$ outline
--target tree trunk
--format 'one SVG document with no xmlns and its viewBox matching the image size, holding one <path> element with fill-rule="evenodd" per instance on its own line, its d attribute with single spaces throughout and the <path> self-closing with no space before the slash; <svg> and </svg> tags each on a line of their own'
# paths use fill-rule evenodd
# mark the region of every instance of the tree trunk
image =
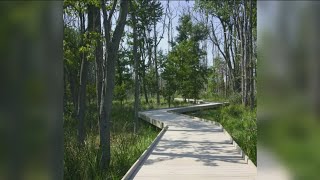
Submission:
<svg viewBox="0 0 320 180">
<path fill-rule="evenodd" d="M 147 81 L 145 77 L 146 67 L 145 63 L 145 59 L 143 56 L 142 59 L 143 65 L 142 63 L 143 71 L 143 89 L 146 102 L 147 104 L 148 102 L 148 100 Z M 144 31 L 144 36 L 146 41 L 148 42 L 146 42 L 148 53 L 148 59 L 149 59 L 147 64 L 149 68 L 151 66 L 152 62 L 152 44 L 150 41 L 149 43 L 146 35 Z M 144 50 L 144 46 L 143 44 L 140 48 L 141 52 L 145 51 Z M 150 31 L 148 31 L 148 35 L 150 38 Z"/>
<path fill-rule="evenodd" d="M 76 118 L 78 109 L 78 93 L 79 95 L 78 91 L 79 83 L 78 85 L 77 81 L 78 83 L 77 78 L 74 74 L 71 74 L 71 71 L 68 75 L 70 85 L 70 89 L 72 97 L 74 109 L 73 116 L 74 117 Z"/>
<path fill-rule="evenodd" d="M 103 46 L 102 41 L 99 36 L 96 40 L 97 41 L 97 45 L 95 51 L 95 56 L 96 74 L 96 84 L 97 102 L 97 107 L 99 113 L 101 100 L 101 95 L 103 80 Z M 99 34 L 101 34 L 101 19 L 100 8 L 99 8 L 95 6 L 93 7 L 94 9 L 94 31 Z"/>
<path fill-rule="evenodd" d="M 64 91 L 63 96 L 63 111 L 65 114 L 67 107 L 67 103 L 69 98 L 67 92 L 67 88 L 68 76 L 66 68 L 64 66 L 63 71 L 63 87 Z"/>
<path fill-rule="evenodd" d="M 102 0 L 102 5 L 104 17 L 104 25 L 106 44 L 108 44 L 106 50 L 106 68 L 105 72 L 103 88 L 106 92 L 102 91 L 101 101 L 100 108 L 100 123 L 99 121 L 100 129 L 100 135 L 101 157 L 100 164 L 102 169 L 107 169 L 110 163 L 111 158 L 110 147 L 110 132 L 111 116 L 111 112 L 113 96 L 114 83 L 115 73 L 115 62 L 117 58 L 117 53 L 119 48 L 119 44 L 123 33 L 126 21 L 126 17 L 128 12 L 128 0 L 121 0 L 120 5 L 120 10 L 118 20 L 111 40 L 110 37 L 110 30 L 111 26 L 110 24 L 112 13 L 110 14 L 108 19 L 104 0 Z M 115 6 L 116 0 L 115 0 L 113 9 Z M 113 10 L 109 11 L 113 13 Z"/>
<path fill-rule="evenodd" d="M 240 75 L 241 70 L 241 66 L 239 66 L 240 62 L 238 57 L 239 52 L 238 45 L 237 41 L 234 41 L 234 45 L 235 61 L 235 92 L 239 93 L 240 91 L 241 93 L 241 73 Z M 241 39 L 239 35 L 239 27 L 237 19 L 237 17 L 234 17 L 234 23 L 235 21 L 234 30 L 234 37 Z M 237 16 L 236 14 L 235 16 Z M 241 50 L 241 47 L 240 48 Z"/>
<path fill-rule="evenodd" d="M 213 22 L 211 22 L 211 24 L 213 39 L 210 35 L 210 39 L 214 45 L 216 45 L 219 51 L 222 55 L 225 60 L 230 71 L 231 79 L 234 79 L 234 73 L 231 62 L 229 50 L 229 43 L 226 35 L 227 31 L 227 26 L 226 22 L 220 17 L 217 18 L 219 19 L 223 29 L 223 35 L 224 39 L 223 50 L 220 46 L 218 42 L 218 39 L 215 33 Z"/>
<path fill-rule="evenodd" d="M 142 75 L 143 83 L 142 85 L 143 91 L 145 98 L 146 103 L 150 103 L 148 101 L 148 97 L 146 84 L 146 80 L 145 76 L 146 66 L 144 60 L 142 66 L 143 67 L 142 71 Z"/>
<path fill-rule="evenodd" d="M 228 87 L 228 75 L 229 77 L 228 72 L 227 66 L 225 69 L 225 94 L 224 94 L 227 99 L 227 97 L 228 93 L 227 95 Z"/>
<path fill-rule="evenodd" d="M 170 13 L 170 9 L 169 0 L 167 2 L 166 14 L 167 12 L 168 16 L 168 22 L 167 31 L 168 45 L 167 53 L 169 53 L 170 49 L 170 27 L 171 19 L 170 21 L 171 15 L 169 15 Z"/>
<path fill-rule="evenodd" d="M 140 97 L 139 86 L 140 86 L 139 83 L 139 59 L 137 53 L 137 48 L 138 44 L 137 39 L 136 17 L 135 13 L 136 9 L 135 10 L 132 4 L 132 1 L 130 1 L 130 7 L 132 11 L 132 15 L 131 13 L 133 24 L 133 50 L 134 64 L 135 82 L 135 93 L 134 98 L 135 96 L 134 109 L 134 133 L 138 132 L 137 131 L 138 125 L 138 115 L 140 100 L 139 95 Z"/>
<path fill-rule="evenodd" d="M 255 104 L 254 91 L 254 80 L 253 69 L 254 65 L 253 54 L 253 40 L 252 42 L 253 35 L 252 30 L 253 32 L 253 25 L 252 16 L 253 4 L 252 0 L 250 0 L 250 107 L 253 111 Z"/>
<path fill-rule="evenodd" d="M 250 26 L 249 21 L 248 14 L 245 8 L 245 19 L 246 23 L 245 28 L 246 29 L 245 33 L 246 49 L 245 69 L 245 91 L 245 105 L 248 106 L 250 102 L 250 41 Z M 247 8 L 247 1 L 245 1 L 245 6 L 243 7 Z"/>
<path fill-rule="evenodd" d="M 241 65 L 242 77 L 242 104 L 246 106 L 247 104 L 247 81 L 246 76 L 247 78 L 246 71 L 246 67 L 247 53 L 246 49 L 247 45 L 246 30 L 247 29 L 246 22 L 246 14 L 245 10 L 246 6 L 246 1 L 244 1 L 243 15 L 242 20 L 241 26 L 242 46 L 242 61 Z"/>
<path fill-rule="evenodd" d="M 87 82 L 88 66 L 88 61 L 87 61 L 85 53 L 82 53 L 82 58 L 80 74 L 80 82 L 78 98 L 78 108 L 77 112 L 78 128 L 78 144 L 82 146 L 84 142 L 85 134 L 84 120 L 86 108 L 86 86 Z M 80 14 L 81 34 L 84 34 L 85 28 L 85 20 L 84 15 L 85 14 L 81 13 Z M 83 38 L 81 40 L 81 44 L 84 45 Z"/>
<path fill-rule="evenodd" d="M 140 52 L 138 56 L 137 54 L 137 58 L 141 60 L 141 61 L 138 66 L 138 74 L 140 75 L 139 78 L 139 82 L 142 82 L 140 83 L 139 84 L 140 87 L 139 87 L 141 91 L 138 93 L 141 93 L 141 95 L 144 95 L 146 103 L 148 103 L 148 96 L 147 91 L 145 74 L 146 68 L 145 62 L 146 56 L 144 52 L 144 41 L 140 41 L 139 48 Z M 140 63 L 141 65 L 141 70 L 140 67 Z M 141 75 L 140 73 L 139 71 L 141 71 Z M 146 38 L 145 34 L 144 37 Z M 147 45 L 148 47 L 148 42 Z M 137 47 L 138 49 L 138 44 Z M 137 38 L 138 40 L 138 37 Z M 151 60 L 150 61 L 151 63 Z"/>
<path fill-rule="evenodd" d="M 160 105 L 160 101 L 159 88 L 159 77 L 158 70 L 157 55 L 157 38 L 156 25 L 156 21 L 154 21 L 154 60 L 155 68 L 156 84 L 156 91 L 157 101 L 157 105 Z"/>
</svg>

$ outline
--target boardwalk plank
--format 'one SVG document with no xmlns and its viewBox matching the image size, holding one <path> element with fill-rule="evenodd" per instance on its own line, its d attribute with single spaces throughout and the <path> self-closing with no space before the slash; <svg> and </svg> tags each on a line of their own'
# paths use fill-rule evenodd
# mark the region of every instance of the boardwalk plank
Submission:
<svg viewBox="0 0 320 180">
<path fill-rule="evenodd" d="M 200 121 L 190 117 L 177 114 L 171 111 L 182 112 L 211 108 L 222 104 L 216 103 L 207 103 L 185 108 L 177 108 L 156 110 L 150 111 L 140 112 L 140 117 L 147 119 L 152 123 L 157 125 L 168 126 L 168 128 L 157 144 L 151 151 L 150 155 L 146 159 L 136 170 L 132 177 L 126 177 L 129 179 L 147 180 L 168 179 L 181 179 L 185 180 L 192 179 L 227 179 L 251 180 L 256 178 L 256 167 L 244 159 L 239 149 L 235 147 L 231 138 L 223 131 L 222 127 L 216 125 L 205 121 Z"/>
</svg>

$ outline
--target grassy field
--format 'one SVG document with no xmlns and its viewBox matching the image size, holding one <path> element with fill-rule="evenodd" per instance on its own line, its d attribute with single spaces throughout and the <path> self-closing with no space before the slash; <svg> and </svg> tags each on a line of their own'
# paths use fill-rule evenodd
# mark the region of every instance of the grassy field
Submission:
<svg viewBox="0 0 320 180">
<path fill-rule="evenodd" d="M 241 105 L 231 105 L 217 109 L 211 110 L 206 110 L 189 113 L 186 114 L 194 116 L 201 118 L 215 121 L 220 123 L 229 133 L 246 154 L 247 154 L 254 164 L 257 164 L 257 147 L 256 149 L 257 143 L 257 131 L 256 114 L 256 110 L 252 111 L 246 108 Z"/>
<path fill-rule="evenodd" d="M 133 101 L 127 101 L 121 105 L 120 102 L 114 101 L 113 105 L 112 114 L 111 141 L 111 163 L 107 173 L 103 173 L 99 171 L 99 131 L 96 110 L 96 106 L 93 104 L 89 105 L 85 121 L 86 134 L 85 145 L 82 149 L 77 147 L 77 122 L 72 116 L 71 104 L 64 116 L 64 179 L 113 179 L 117 180 L 122 178 L 123 176 L 152 142 L 160 131 L 160 129 L 141 120 L 139 126 L 138 132 L 134 135 L 133 130 L 133 123 L 132 125 L 134 114 L 133 105 Z M 143 110 L 161 108 L 167 107 L 167 104 L 162 100 L 160 106 L 156 105 L 155 100 L 151 99 L 149 103 L 141 102 L 141 109 Z M 187 104 L 175 102 L 172 106 L 181 106 Z"/>
</svg>

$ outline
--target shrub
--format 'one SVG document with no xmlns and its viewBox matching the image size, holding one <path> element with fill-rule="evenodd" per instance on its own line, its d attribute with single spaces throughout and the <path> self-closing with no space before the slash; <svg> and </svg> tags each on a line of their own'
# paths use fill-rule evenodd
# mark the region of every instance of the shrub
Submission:
<svg viewBox="0 0 320 180">
<path fill-rule="evenodd" d="M 243 114 L 246 110 L 246 108 L 242 105 L 229 105 L 222 109 L 222 113 L 224 116 L 228 116 L 239 117 L 243 115 Z"/>
<path fill-rule="evenodd" d="M 96 106 L 92 106 L 92 110 L 86 116 L 86 129 L 87 135 L 85 139 L 85 144 L 83 147 L 79 148 L 77 144 L 77 125 L 76 120 L 72 118 L 70 114 L 64 114 L 64 179 L 121 179 L 122 177 L 150 144 L 158 134 L 159 130 L 150 124 L 140 121 L 138 132 L 135 134 L 132 133 L 133 128 L 132 123 L 133 113 L 132 103 L 127 103 L 121 106 L 120 103 L 114 102 L 112 109 L 111 145 L 111 161 L 107 172 L 100 171 L 99 132 L 97 128 L 91 128 L 90 126 L 93 122 L 97 122 L 97 115 L 93 110 Z"/>
<path fill-rule="evenodd" d="M 229 98 L 229 102 L 232 104 L 241 104 L 242 102 L 242 98 L 241 93 L 234 93 L 230 95 Z"/>
</svg>

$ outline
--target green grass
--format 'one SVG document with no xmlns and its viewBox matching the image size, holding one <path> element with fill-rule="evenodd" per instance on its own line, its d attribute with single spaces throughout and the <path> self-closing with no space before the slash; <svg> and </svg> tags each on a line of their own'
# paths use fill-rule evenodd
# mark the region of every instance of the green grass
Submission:
<svg viewBox="0 0 320 180">
<path fill-rule="evenodd" d="M 288 113 L 277 114 L 259 122 L 259 142 L 260 146 L 267 147 L 269 151 L 273 152 L 283 165 L 287 167 L 294 179 L 304 180 L 305 179 L 319 179 L 318 171 L 320 166 L 320 156 L 319 152 L 320 148 L 320 140 L 319 142 L 320 132 L 319 130 L 320 126 L 319 119 L 315 119 L 304 107 L 297 106 L 297 109 L 291 109 L 287 106 Z"/>
<path fill-rule="evenodd" d="M 228 102 L 232 104 L 241 104 L 242 100 L 241 98 L 242 98 L 240 93 L 234 93 L 230 95 L 227 96 L 229 97 L 224 97 L 220 95 L 211 93 L 203 93 L 202 97 L 204 101 L 215 102 Z"/>
<path fill-rule="evenodd" d="M 256 166 L 257 162 L 257 148 L 256 150 L 257 142 L 257 131 L 256 114 L 256 110 L 252 111 L 245 107 L 241 105 L 231 105 L 217 109 L 211 110 L 207 110 L 199 111 L 191 113 L 187 113 L 187 114 L 201 118 L 215 121 L 220 123 L 227 131 L 237 143 L 245 153 L 252 161 Z"/>
<path fill-rule="evenodd" d="M 67 107 L 69 113 L 64 113 L 64 178 L 67 179 L 121 179 L 134 163 L 153 141 L 160 131 L 160 129 L 141 120 L 139 122 L 139 128 L 136 134 L 133 133 L 133 116 L 134 118 L 133 101 L 129 100 L 121 105 L 118 101 L 113 101 L 111 132 L 111 162 L 107 172 L 101 172 L 99 169 L 99 131 L 95 104 L 89 104 L 85 120 L 86 135 L 85 146 L 81 149 L 77 147 L 77 121 L 71 116 L 72 112 L 71 105 Z M 162 98 L 160 105 L 156 105 L 156 100 L 152 97 L 148 104 L 142 100 L 141 105 L 141 109 L 144 110 L 169 107 Z M 175 102 L 172 106 L 179 106 L 186 105 L 186 103 Z"/>
</svg>

